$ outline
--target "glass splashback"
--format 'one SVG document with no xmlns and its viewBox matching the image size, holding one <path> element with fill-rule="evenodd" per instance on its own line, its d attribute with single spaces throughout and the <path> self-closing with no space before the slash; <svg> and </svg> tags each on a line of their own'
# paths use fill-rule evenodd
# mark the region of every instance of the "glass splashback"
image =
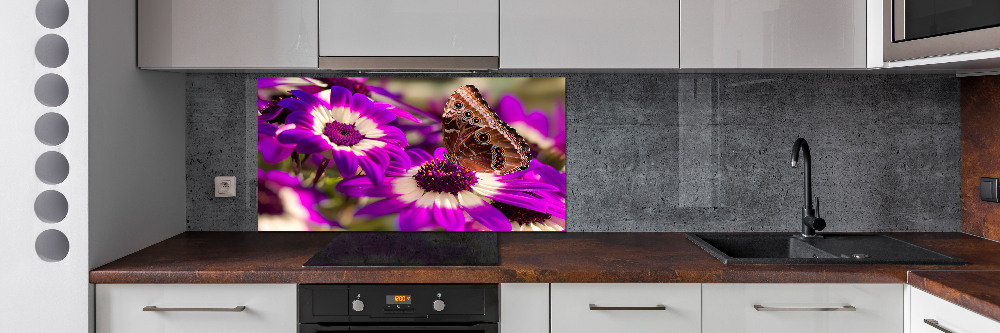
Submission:
<svg viewBox="0 0 1000 333">
<path fill-rule="evenodd" d="M 511 231 L 565 231 L 566 162 L 564 101 L 566 79 L 549 77 L 527 78 L 447 78 L 275 77 L 258 79 L 257 109 L 258 129 L 258 229 L 264 231 Z"/>
</svg>

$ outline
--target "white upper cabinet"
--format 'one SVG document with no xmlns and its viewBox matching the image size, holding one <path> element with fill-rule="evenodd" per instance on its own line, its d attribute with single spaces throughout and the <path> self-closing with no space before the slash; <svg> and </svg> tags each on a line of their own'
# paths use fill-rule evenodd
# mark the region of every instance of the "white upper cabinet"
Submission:
<svg viewBox="0 0 1000 333">
<path fill-rule="evenodd" d="M 600 1 L 595 0 L 503 0 L 500 5 L 500 67 L 506 69 L 554 68 L 561 69 L 614 68 L 677 68 L 679 64 L 679 11 L 678 0 L 653 1 L 641 0 Z"/>
<path fill-rule="evenodd" d="M 875 1 L 871 7 L 866 0 L 681 0 L 680 44 L 682 68 L 857 68 L 876 67 L 869 63 L 867 48 L 869 35 L 876 39 L 872 45 L 877 45 L 877 59 L 881 61 L 881 1 Z M 867 19 L 869 7 L 873 10 L 870 24 Z"/>
<path fill-rule="evenodd" d="M 138 0 L 138 67 L 143 68 L 317 68 L 317 1 L 312 0 Z"/>
<path fill-rule="evenodd" d="M 319 39 L 319 56 L 330 57 L 499 57 L 500 0 L 423 0 L 419 1 L 405 0 L 320 0 Z"/>
</svg>

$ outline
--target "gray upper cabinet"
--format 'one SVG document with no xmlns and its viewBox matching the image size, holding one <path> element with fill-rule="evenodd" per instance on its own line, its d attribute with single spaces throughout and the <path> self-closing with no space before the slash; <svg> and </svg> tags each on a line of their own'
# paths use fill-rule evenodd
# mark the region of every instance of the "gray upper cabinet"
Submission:
<svg viewBox="0 0 1000 333">
<path fill-rule="evenodd" d="M 138 0 L 138 67 L 143 68 L 203 69 L 250 68 L 306 68 L 315 69 L 317 65 L 317 34 L 318 4 L 315 0 Z M 365 27 L 354 27 L 355 31 Z"/>
<path fill-rule="evenodd" d="M 489 0 L 320 0 L 319 45 L 319 56 L 416 57 L 439 56 L 455 57 L 499 56 L 500 0 Z"/>
<path fill-rule="evenodd" d="M 500 41 L 500 0 L 319 0 L 319 65 L 321 69 L 427 70 L 442 69 L 497 69 L 499 65 Z"/>
<path fill-rule="evenodd" d="M 855 0 L 798 0 L 794 1 L 772 0 L 681 0 L 680 44 L 682 68 L 854 68 L 881 67 L 881 3 L 877 1 Z M 879 64 L 873 65 L 869 59 L 869 34 L 877 48 L 872 50 L 872 59 L 877 59 Z M 872 24 L 868 22 L 869 1 L 873 3 Z"/>
<path fill-rule="evenodd" d="M 500 4 L 500 68 L 505 69 L 523 69 L 546 68 L 569 69 L 606 68 L 678 68 L 679 62 L 679 0 L 654 1 L 642 0 L 601 1 L 596 0 L 504 0 Z"/>
</svg>

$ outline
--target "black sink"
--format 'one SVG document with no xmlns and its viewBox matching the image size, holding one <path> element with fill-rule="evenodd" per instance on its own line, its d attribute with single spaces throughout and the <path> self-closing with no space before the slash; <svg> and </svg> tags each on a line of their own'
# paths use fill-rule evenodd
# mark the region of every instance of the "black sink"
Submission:
<svg viewBox="0 0 1000 333">
<path fill-rule="evenodd" d="M 943 254 L 885 235 L 875 234 L 825 234 L 820 238 L 802 238 L 792 233 L 687 233 L 687 238 L 725 264 L 904 264 L 927 265 L 956 265 L 967 264 L 964 260 Z"/>
</svg>

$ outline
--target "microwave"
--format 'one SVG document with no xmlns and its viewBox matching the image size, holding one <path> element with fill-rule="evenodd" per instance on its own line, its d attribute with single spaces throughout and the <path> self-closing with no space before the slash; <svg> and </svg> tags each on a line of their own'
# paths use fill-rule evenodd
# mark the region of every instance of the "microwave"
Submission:
<svg viewBox="0 0 1000 333">
<path fill-rule="evenodd" d="M 883 0 L 883 28 L 884 40 L 883 57 L 886 62 L 907 60 L 1000 49 L 1000 0 Z"/>
</svg>

